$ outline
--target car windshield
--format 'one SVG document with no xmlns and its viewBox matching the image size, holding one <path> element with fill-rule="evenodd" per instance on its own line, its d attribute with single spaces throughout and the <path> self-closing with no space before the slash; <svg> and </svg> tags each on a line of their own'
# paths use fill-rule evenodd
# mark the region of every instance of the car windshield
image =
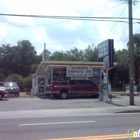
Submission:
<svg viewBox="0 0 140 140">
<path fill-rule="evenodd" d="M 3 86 L 8 87 L 17 87 L 17 84 L 13 82 L 7 82 L 3 84 L 5 85 Z"/>
</svg>

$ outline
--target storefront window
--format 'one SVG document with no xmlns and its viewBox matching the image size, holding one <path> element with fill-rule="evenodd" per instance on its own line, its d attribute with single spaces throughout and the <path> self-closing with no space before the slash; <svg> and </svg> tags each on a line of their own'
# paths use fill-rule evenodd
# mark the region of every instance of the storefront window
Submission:
<svg viewBox="0 0 140 140">
<path fill-rule="evenodd" d="M 66 68 L 53 68 L 53 83 L 66 83 L 68 78 L 66 76 Z"/>
</svg>

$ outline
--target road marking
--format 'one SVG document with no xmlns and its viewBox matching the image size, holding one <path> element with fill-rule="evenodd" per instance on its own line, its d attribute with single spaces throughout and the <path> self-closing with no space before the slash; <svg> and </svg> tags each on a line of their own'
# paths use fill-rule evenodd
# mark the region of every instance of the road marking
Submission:
<svg viewBox="0 0 140 140">
<path fill-rule="evenodd" d="M 115 135 L 109 135 L 95 136 L 81 137 L 77 137 L 67 138 L 63 138 L 49 139 L 41 139 L 44 140 L 111 140 L 124 139 L 128 139 L 128 135 L 126 134 L 117 134 Z"/>
<path fill-rule="evenodd" d="M 52 125 L 65 124 L 75 124 L 88 123 L 94 123 L 96 121 L 74 121 L 72 122 L 58 122 L 44 123 L 38 123 L 24 124 L 19 124 L 19 126 L 30 126 L 43 125 Z"/>
</svg>

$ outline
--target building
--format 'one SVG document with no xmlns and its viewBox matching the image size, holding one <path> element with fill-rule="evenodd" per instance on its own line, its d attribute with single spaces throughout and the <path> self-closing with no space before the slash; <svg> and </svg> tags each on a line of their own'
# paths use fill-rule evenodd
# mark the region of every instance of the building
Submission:
<svg viewBox="0 0 140 140">
<path fill-rule="evenodd" d="M 46 85 L 56 83 L 54 84 L 65 83 L 69 83 L 69 80 L 73 78 L 88 79 L 92 80 L 94 83 L 99 84 L 100 84 L 101 72 L 103 68 L 104 67 L 103 62 L 87 62 L 63 61 L 42 61 L 39 66 L 36 72 L 33 76 L 32 81 L 32 94 L 45 93 L 45 87 Z"/>
</svg>

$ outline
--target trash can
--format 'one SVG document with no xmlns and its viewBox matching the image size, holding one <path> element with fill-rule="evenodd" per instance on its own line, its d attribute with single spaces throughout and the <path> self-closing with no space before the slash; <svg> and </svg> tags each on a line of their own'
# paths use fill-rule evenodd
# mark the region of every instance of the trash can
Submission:
<svg viewBox="0 0 140 140">
<path fill-rule="evenodd" d="M 125 88 L 126 93 L 129 94 L 130 94 L 130 86 L 128 85 L 126 85 Z M 134 95 L 137 95 L 137 88 L 138 90 L 137 85 L 134 85 L 133 90 L 134 88 Z"/>
</svg>

